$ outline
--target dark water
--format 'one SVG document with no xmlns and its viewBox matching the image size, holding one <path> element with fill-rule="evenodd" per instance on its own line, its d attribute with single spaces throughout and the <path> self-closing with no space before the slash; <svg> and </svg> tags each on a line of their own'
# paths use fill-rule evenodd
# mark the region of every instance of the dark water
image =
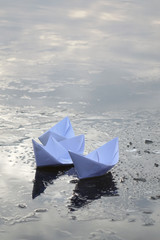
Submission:
<svg viewBox="0 0 160 240">
<path fill-rule="evenodd" d="M 118 240 L 149 239 L 158 240 L 160 232 L 159 228 L 160 220 L 160 179 L 159 175 L 160 163 L 160 113 L 159 109 L 160 105 L 160 57 L 159 53 L 160 47 L 160 20 L 159 13 L 160 5 L 158 1 L 83 1 L 29 1 L 0 1 L 0 132 L 1 136 L 0 145 L 0 235 L 0 239 L 90 239 L 97 240 L 101 239 Z M 112 171 L 101 178 L 79 181 L 73 168 L 36 170 L 31 139 L 35 139 L 65 116 L 69 116 L 76 134 L 85 134 L 86 144 L 85 153 L 89 152 L 115 137 L 119 137 L 120 161 Z"/>
</svg>

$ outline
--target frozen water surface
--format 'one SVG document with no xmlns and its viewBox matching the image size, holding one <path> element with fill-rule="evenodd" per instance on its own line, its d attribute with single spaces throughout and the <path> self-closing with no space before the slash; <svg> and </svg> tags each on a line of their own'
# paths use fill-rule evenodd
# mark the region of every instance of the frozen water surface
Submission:
<svg viewBox="0 0 160 240">
<path fill-rule="evenodd" d="M 160 70 L 159 66 L 160 34 L 159 28 L 160 24 L 159 11 L 160 5 L 159 1 L 95 1 L 21 1 L 17 0 L 13 1 L 0 1 L 0 85 L 0 153 L 0 238 L 4 240 L 15 239 L 102 239 L 116 240 L 132 239 L 159 239 L 160 210 L 160 179 L 159 175 L 160 161 L 160 114 L 159 110 L 160 94 Z M 74 168 L 68 169 L 50 169 L 36 170 L 35 162 L 31 139 L 35 139 L 65 116 L 69 116 L 76 134 L 85 134 L 86 140 L 85 155 L 115 137 L 119 137 L 120 161 L 109 173 L 102 177 L 88 180 L 78 181 Z"/>
</svg>

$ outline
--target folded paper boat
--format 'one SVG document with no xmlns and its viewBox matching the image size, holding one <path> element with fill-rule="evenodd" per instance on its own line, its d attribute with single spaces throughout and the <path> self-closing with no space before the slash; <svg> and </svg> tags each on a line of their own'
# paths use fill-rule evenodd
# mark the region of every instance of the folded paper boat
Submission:
<svg viewBox="0 0 160 240">
<path fill-rule="evenodd" d="M 66 117 L 63 119 L 47 131 L 39 137 L 40 142 L 44 145 L 46 145 L 47 142 L 49 137 L 52 136 L 55 140 L 59 141 L 58 142 L 68 138 L 71 138 L 75 136 L 71 123 L 68 117 Z"/>
<path fill-rule="evenodd" d="M 92 152 L 85 156 L 74 152 L 73 151 L 69 151 L 69 153 L 72 159 L 75 168 L 79 179 L 89 178 L 94 177 L 101 176 L 108 172 L 119 160 L 119 153 L 118 138 L 114 138 L 114 139 L 105 144 Z"/>
<path fill-rule="evenodd" d="M 63 119 L 39 137 L 39 139 L 42 144 L 37 143 L 35 140 L 32 140 L 35 158 L 37 167 L 51 166 L 66 165 L 73 164 L 73 163 L 68 151 L 73 151 L 79 154 L 83 154 L 85 142 L 84 137 L 84 135 L 75 136 L 71 123 L 68 117 L 66 117 Z"/>
<path fill-rule="evenodd" d="M 32 140 L 35 158 L 37 167 L 54 166 L 64 165 L 68 165 L 73 164 L 72 160 L 68 151 L 76 151 L 76 153 L 81 154 L 83 154 L 84 148 L 84 135 L 81 135 L 66 139 L 62 140 L 58 142 L 51 134 L 49 137 L 47 142 L 46 145 L 40 144 L 38 143 L 34 140 Z"/>
</svg>

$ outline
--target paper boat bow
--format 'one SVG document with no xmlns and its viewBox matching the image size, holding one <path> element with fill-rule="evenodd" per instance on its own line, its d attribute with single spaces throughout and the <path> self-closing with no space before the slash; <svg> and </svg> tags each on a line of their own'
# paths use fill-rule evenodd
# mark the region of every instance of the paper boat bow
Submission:
<svg viewBox="0 0 160 240">
<path fill-rule="evenodd" d="M 69 151 L 69 153 L 71 157 L 79 179 L 95 177 L 104 175 L 107 172 L 119 161 L 119 155 L 118 138 L 114 138 L 114 139 L 100 147 L 92 152 L 85 156 L 71 151 Z"/>
<path fill-rule="evenodd" d="M 49 138 L 46 144 L 47 145 L 43 145 L 38 143 L 34 140 L 32 140 L 35 158 L 37 167 L 51 166 L 66 165 L 73 164 L 73 163 L 68 151 L 75 151 L 80 154 L 82 154 L 84 150 L 84 135 L 80 135 L 72 138 L 67 139 L 57 142 L 51 135 Z"/>
</svg>

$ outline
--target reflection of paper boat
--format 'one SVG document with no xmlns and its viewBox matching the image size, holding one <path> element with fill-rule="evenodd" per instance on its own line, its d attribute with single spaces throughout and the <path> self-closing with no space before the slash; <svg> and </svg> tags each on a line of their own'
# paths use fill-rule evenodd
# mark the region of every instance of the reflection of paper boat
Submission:
<svg viewBox="0 0 160 240">
<path fill-rule="evenodd" d="M 48 140 L 46 144 L 47 145 L 43 145 L 38 143 L 34 140 L 32 140 L 34 151 L 36 162 L 37 167 L 51 166 L 66 165 L 73 164 L 72 160 L 68 152 L 69 151 L 74 151 L 79 154 L 83 154 L 84 148 L 84 135 L 81 135 L 59 141 L 59 142 L 54 139 L 51 134 Z"/>
<path fill-rule="evenodd" d="M 32 197 L 33 199 L 40 195 L 40 194 L 44 192 L 48 185 L 53 184 L 56 179 L 65 174 L 67 174 L 73 169 L 75 169 L 71 167 L 73 166 L 69 166 L 63 165 L 62 166 L 52 167 L 45 167 L 36 169 L 35 177 L 33 186 Z"/>
<path fill-rule="evenodd" d="M 82 179 L 85 178 L 89 178 L 103 175 L 107 172 L 117 163 L 119 159 L 119 155 L 118 138 L 115 138 L 92 152 L 85 156 L 69 151 L 71 157 L 74 165 L 77 172 L 78 178 Z"/>
<path fill-rule="evenodd" d="M 75 184 L 75 189 L 73 190 L 73 194 L 71 198 L 70 199 L 70 205 L 67 205 L 71 212 L 72 211 L 78 210 L 80 208 L 86 205 L 87 204 L 91 203 L 91 202 L 100 198 L 103 196 L 105 197 L 114 196 L 118 196 L 118 190 L 116 184 L 114 180 L 111 172 L 108 172 L 108 173 L 102 176 L 100 176 L 96 178 L 89 178 L 84 180 L 86 181 L 77 181 L 76 186 Z"/>
<path fill-rule="evenodd" d="M 68 117 L 66 117 L 63 119 L 47 131 L 39 137 L 39 139 L 43 145 L 47 145 L 46 144 L 50 135 L 55 138 L 58 142 L 63 140 L 67 138 L 71 138 L 75 136 L 74 133 L 71 123 Z"/>
</svg>

